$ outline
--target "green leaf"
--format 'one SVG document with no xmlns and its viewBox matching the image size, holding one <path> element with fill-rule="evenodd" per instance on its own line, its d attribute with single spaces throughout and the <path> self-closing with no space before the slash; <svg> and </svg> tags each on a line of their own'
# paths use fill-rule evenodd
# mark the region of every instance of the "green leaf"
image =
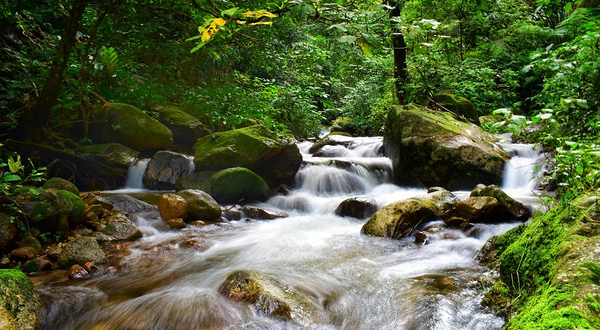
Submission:
<svg viewBox="0 0 600 330">
<path fill-rule="evenodd" d="M 22 180 L 20 176 L 15 174 L 5 173 L 2 178 L 2 181 L 7 182 L 13 182 L 20 181 Z"/>
<path fill-rule="evenodd" d="M 9 169 L 11 173 L 16 173 L 20 171 L 23 167 L 21 163 L 20 156 L 21 155 L 17 155 L 16 158 L 10 157 L 9 157 L 8 161 Z"/>
<path fill-rule="evenodd" d="M 343 43 L 354 43 L 358 38 L 354 36 L 350 36 L 346 35 L 345 36 L 341 36 L 338 40 Z"/>
<path fill-rule="evenodd" d="M 239 9 L 238 7 L 234 7 L 223 11 L 221 11 L 221 15 L 223 16 L 227 16 L 234 17 L 238 13 Z"/>
<path fill-rule="evenodd" d="M 206 45 L 206 43 L 201 43 L 197 45 L 197 46 L 190 50 L 190 53 L 193 53 L 197 51 Z"/>
</svg>

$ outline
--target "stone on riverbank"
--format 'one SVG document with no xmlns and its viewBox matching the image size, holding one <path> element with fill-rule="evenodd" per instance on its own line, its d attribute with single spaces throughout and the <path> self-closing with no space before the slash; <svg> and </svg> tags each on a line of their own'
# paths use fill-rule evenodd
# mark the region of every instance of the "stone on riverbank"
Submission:
<svg viewBox="0 0 600 330">
<path fill-rule="evenodd" d="M 65 269 L 66 269 L 75 264 L 83 265 L 88 262 L 92 262 L 96 264 L 106 263 L 106 257 L 95 238 L 91 237 L 80 237 L 70 242 L 62 248 L 58 261 L 60 266 Z"/>
<path fill-rule="evenodd" d="M 5 330 L 35 330 L 39 328 L 42 320 L 42 301 L 40 296 L 35 287 L 29 278 L 19 270 L 11 269 L 0 269 L 0 329 Z"/>
</svg>

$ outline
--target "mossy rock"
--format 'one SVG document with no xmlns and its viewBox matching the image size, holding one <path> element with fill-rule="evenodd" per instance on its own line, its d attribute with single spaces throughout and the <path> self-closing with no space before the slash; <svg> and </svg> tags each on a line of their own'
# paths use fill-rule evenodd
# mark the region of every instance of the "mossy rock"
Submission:
<svg viewBox="0 0 600 330">
<path fill-rule="evenodd" d="M 181 196 L 187 203 L 188 209 L 189 220 L 193 221 L 198 220 L 212 221 L 218 219 L 221 215 L 221 208 L 212 196 L 201 190 L 191 189 L 185 189 L 187 190 L 178 191 L 177 195 Z"/>
<path fill-rule="evenodd" d="M 479 183 L 490 184 L 499 184 L 502 180 L 504 165 L 510 157 L 496 142 L 497 138 L 481 130 L 478 126 L 456 120 L 451 114 L 432 110 L 413 104 L 404 106 L 397 106 L 390 111 L 387 118 L 384 140 L 384 147 L 386 155 L 392 160 L 394 177 L 394 183 L 401 185 L 430 187 L 435 186 L 441 186 L 451 190 L 460 190 L 471 189 Z"/>
<path fill-rule="evenodd" d="M 333 121 L 331 128 L 333 132 L 343 132 L 351 135 L 356 133 L 356 128 L 354 124 L 354 123 L 350 117 L 339 117 Z"/>
<path fill-rule="evenodd" d="M 101 235 L 103 241 L 122 241 L 120 240 L 129 241 L 133 240 L 143 237 L 142 233 L 139 228 L 132 223 L 125 213 L 121 212 L 115 212 L 109 216 L 105 220 L 106 222 L 99 231 L 106 235 Z"/>
<path fill-rule="evenodd" d="M 220 287 L 219 292 L 224 295 L 237 301 L 244 302 L 250 304 L 259 315 L 271 317 L 284 320 L 290 320 L 300 324 L 306 325 L 316 320 L 316 309 L 308 296 L 292 287 L 284 284 L 269 275 L 254 271 L 240 270 L 230 274 Z"/>
<path fill-rule="evenodd" d="M 60 190 L 65 190 L 70 192 L 76 195 L 79 195 L 79 189 L 71 182 L 67 180 L 57 177 L 53 177 L 46 181 L 46 182 L 43 186 L 43 188 L 54 188 Z"/>
<path fill-rule="evenodd" d="M 168 106 L 159 110 L 159 121 L 172 131 L 174 142 L 191 147 L 195 144 L 198 139 L 211 133 L 209 129 L 204 126 L 200 121 L 193 116 L 185 112 L 177 106 Z"/>
<path fill-rule="evenodd" d="M 445 212 L 452 208 L 457 199 L 451 192 L 443 190 L 434 192 L 424 196 L 415 197 L 386 205 L 378 211 L 374 213 L 362 227 L 361 232 L 366 235 L 371 236 L 399 239 L 408 236 L 420 225 L 426 222 L 434 220 L 438 218 Z"/>
<path fill-rule="evenodd" d="M 92 237 L 80 237 L 70 242 L 65 246 L 62 249 L 58 259 L 59 264 L 63 269 L 67 269 L 71 266 L 75 264 L 83 265 L 87 262 L 92 262 L 98 264 L 106 263 L 106 257 L 103 251 L 100 247 L 96 239 Z"/>
<path fill-rule="evenodd" d="M 59 190 L 52 188 L 47 189 L 41 189 L 38 194 L 28 194 L 24 196 L 24 200 L 19 202 L 22 210 L 29 220 L 30 225 L 39 229 L 43 232 L 59 232 L 64 235 L 71 229 L 82 222 L 82 217 L 85 206 L 82 199 L 78 196 L 66 190 Z"/>
<path fill-rule="evenodd" d="M 96 144 L 85 146 L 85 153 L 92 155 L 96 159 L 104 164 L 111 166 L 128 169 L 137 157 L 138 159 L 139 152 L 123 145 L 119 143 L 109 143 L 105 144 Z"/>
<path fill-rule="evenodd" d="M 247 168 L 240 167 L 236 167 L 216 172 L 211 178 L 211 186 L 212 196 L 218 201 L 222 203 L 237 202 L 241 200 L 245 202 L 256 201 L 262 201 L 267 199 L 269 192 L 269 186 L 262 177 Z"/>
<path fill-rule="evenodd" d="M 448 93 L 440 93 L 433 96 L 433 100 L 435 102 L 434 106 L 439 105 L 450 111 L 463 117 L 473 124 L 480 125 L 479 116 L 476 108 L 474 104 L 469 100 L 463 97 Z"/>
<path fill-rule="evenodd" d="M 118 103 L 112 103 L 107 106 L 99 106 L 95 108 L 93 123 L 90 127 L 90 135 L 94 141 L 102 143 L 108 143 L 112 142 L 119 143 L 136 150 L 141 151 L 148 149 L 162 149 L 171 146 L 173 142 L 173 134 L 168 128 L 153 118 L 147 115 L 141 110 L 131 105 Z"/>
<path fill-rule="evenodd" d="M 59 190 L 58 192 L 62 198 L 64 202 L 64 210 L 67 214 L 69 226 L 70 229 L 74 229 L 75 227 L 83 222 L 83 214 L 85 206 L 83 199 L 69 191 L 65 190 Z"/>
<path fill-rule="evenodd" d="M 194 147 L 195 155 L 194 162 L 196 166 L 196 171 L 217 171 L 234 167 L 245 167 L 255 172 L 265 179 L 270 185 L 275 186 L 292 181 L 302 162 L 302 156 L 293 140 L 281 135 L 272 132 L 263 126 L 257 125 L 229 131 L 210 134 L 200 139 Z"/>
<path fill-rule="evenodd" d="M 31 281 L 25 274 L 18 270 L 14 269 L 0 269 L 0 329 L 5 330 L 34 330 L 38 329 L 42 321 L 42 299 Z"/>
<path fill-rule="evenodd" d="M 214 171 L 202 171 L 181 177 L 176 182 L 175 188 L 177 191 L 187 189 L 197 189 L 202 190 L 206 192 L 210 192 L 211 190 L 210 178 L 217 172 Z"/>
</svg>

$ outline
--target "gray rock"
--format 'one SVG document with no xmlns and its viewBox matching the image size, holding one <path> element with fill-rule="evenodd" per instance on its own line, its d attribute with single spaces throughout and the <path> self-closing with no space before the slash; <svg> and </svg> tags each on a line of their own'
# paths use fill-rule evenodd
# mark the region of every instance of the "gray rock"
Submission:
<svg viewBox="0 0 600 330">
<path fill-rule="evenodd" d="M 60 266 L 65 269 L 66 269 L 75 264 L 83 265 L 87 262 L 92 262 L 96 264 L 101 264 L 107 261 L 104 253 L 96 240 L 92 237 L 80 237 L 70 242 L 62 248 L 58 261 Z"/>
<path fill-rule="evenodd" d="M 143 181 L 144 185 L 149 189 L 156 190 L 174 190 L 178 179 L 185 175 L 189 175 L 193 172 L 194 166 L 191 159 L 184 155 L 168 151 L 159 151 L 152 157 L 144 174 Z"/>
</svg>

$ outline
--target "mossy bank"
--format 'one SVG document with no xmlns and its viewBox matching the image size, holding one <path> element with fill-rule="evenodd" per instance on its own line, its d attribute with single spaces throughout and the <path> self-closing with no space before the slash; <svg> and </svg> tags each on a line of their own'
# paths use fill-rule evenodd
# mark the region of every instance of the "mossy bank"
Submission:
<svg viewBox="0 0 600 330">
<path fill-rule="evenodd" d="M 600 329 L 600 242 L 598 221 L 600 213 L 600 205 L 596 196 L 583 195 L 567 203 L 559 203 L 543 214 L 537 214 L 529 224 L 516 227 L 503 235 L 492 239 L 487 254 L 483 259 L 497 267 L 500 272 L 500 278 L 488 292 L 484 302 L 509 319 L 504 329 Z"/>
</svg>

